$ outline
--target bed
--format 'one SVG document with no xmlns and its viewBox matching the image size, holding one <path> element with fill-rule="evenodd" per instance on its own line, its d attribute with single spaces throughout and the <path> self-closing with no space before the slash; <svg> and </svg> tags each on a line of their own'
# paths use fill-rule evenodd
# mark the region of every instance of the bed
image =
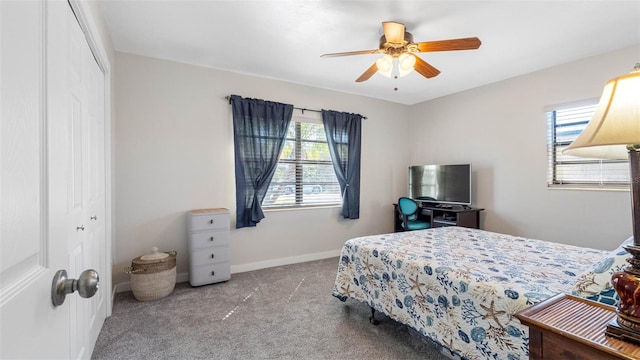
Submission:
<svg viewBox="0 0 640 360">
<path fill-rule="evenodd" d="M 609 288 L 610 274 L 623 266 L 626 253 L 618 248 L 613 252 L 573 246 L 460 227 L 444 227 L 424 230 L 360 237 L 349 240 L 343 245 L 332 295 L 343 301 L 351 298 L 365 303 L 395 320 L 409 326 L 459 357 L 466 359 L 528 359 L 528 329 L 513 316 L 519 311 L 558 293 L 563 292 L 596 299 Z"/>
</svg>

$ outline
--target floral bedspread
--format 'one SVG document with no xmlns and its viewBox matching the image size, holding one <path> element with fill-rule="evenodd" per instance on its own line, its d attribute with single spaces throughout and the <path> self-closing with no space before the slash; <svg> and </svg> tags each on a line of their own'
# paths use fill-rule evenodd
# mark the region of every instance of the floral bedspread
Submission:
<svg viewBox="0 0 640 360">
<path fill-rule="evenodd" d="M 402 323 L 406 324 L 463 358 L 470 359 L 528 359 L 529 331 L 514 316 L 517 312 L 558 293 L 570 291 L 577 277 L 606 255 L 607 251 L 572 246 L 459 227 L 444 227 L 425 230 L 368 236 L 348 240 L 342 250 L 333 295 L 343 301 L 351 298 L 367 303 L 375 309 Z"/>
</svg>

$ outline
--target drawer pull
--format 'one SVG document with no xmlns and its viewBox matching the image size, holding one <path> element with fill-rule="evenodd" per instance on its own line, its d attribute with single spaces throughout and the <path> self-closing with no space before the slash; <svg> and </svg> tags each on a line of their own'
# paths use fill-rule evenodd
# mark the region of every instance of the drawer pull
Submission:
<svg viewBox="0 0 640 360">
<path fill-rule="evenodd" d="M 211 276 L 215 276 L 215 271 L 212 271 L 211 274 Z"/>
<path fill-rule="evenodd" d="M 214 241 L 214 237 L 212 235 L 210 238 L 210 241 Z"/>
<path fill-rule="evenodd" d="M 211 254 L 211 255 L 212 260 L 215 256 L 214 254 Z"/>
<path fill-rule="evenodd" d="M 214 223 L 214 219 L 211 219 L 210 222 L 210 224 L 213 224 Z"/>
</svg>

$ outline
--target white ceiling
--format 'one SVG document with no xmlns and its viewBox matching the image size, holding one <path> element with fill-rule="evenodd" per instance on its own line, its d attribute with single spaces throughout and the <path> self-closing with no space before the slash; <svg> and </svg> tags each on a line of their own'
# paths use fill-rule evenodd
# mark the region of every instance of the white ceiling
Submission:
<svg viewBox="0 0 640 360">
<path fill-rule="evenodd" d="M 115 50 L 335 90 L 406 104 L 413 104 L 575 60 L 634 45 L 640 44 L 640 0 L 628 1 L 376 1 L 275 1 L 99 0 L 112 36 Z M 482 40 L 481 49 L 438 53 L 419 53 L 421 58 L 441 70 L 441 75 L 427 80 L 415 72 L 405 77 L 395 80 L 376 74 L 369 81 L 358 83 L 354 82 L 380 55 L 363 55 L 321 59 L 320 54 L 346 51 L 376 49 L 382 32 L 381 21 L 395 21 L 404 23 L 416 42 L 476 36 Z"/>
</svg>

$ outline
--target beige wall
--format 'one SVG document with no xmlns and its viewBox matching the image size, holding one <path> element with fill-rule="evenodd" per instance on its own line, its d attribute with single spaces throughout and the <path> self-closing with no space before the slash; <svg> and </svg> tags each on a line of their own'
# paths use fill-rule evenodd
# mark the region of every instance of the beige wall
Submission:
<svg viewBox="0 0 640 360">
<path fill-rule="evenodd" d="M 408 107 L 363 97 L 261 78 L 116 52 L 115 213 L 116 227 L 115 238 L 114 285 L 129 280 L 122 270 L 134 257 L 147 253 L 152 246 L 178 251 L 178 272 L 182 281 L 188 269 L 186 225 L 186 212 L 191 209 L 221 207 L 230 209 L 235 219 L 235 206 L 232 126 L 229 103 L 223 97 L 233 94 L 282 102 L 309 109 L 329 109 L 359 113 L 368 117 L 363 124 L 361 198 L 360 220 L 341 220 L 337 208 L 308 209 L 293 211 L 269 211 L 256 228 L 232 229 L 232 272 L 337 255 L 344 241 L 352 237 L 392 231 L 392 203 L 405 192 L 406 170 L 409 160 L 409 148 L 406 141 L 409 133 Z"/>
<path fill-rule="evenodd" d="M 442 163 L 471 163 L 474 169 L 475 185 L 474 205 L 485 208 L 483 223 L 485 229 L 494 231 L 595 248 L 612 249 L 631 235 L 630 192 L 565 190 L 547 189 L 546 184 L 546 130 L 545 107 L 553 105 L 599 97 L 606 81 L 617 76 L 630 72 L 636 62 L 640 60 L 640 47 L 634 47 L 551 68 L 416 105 L 411 107 L 411 164 Z"/>
<path fill-rule="evenodd" d="M 154 245 L 166 250 L 177 250 L 179 280 L 186 280 L 188 260 L 186 249 L 186 211 L 198 208 L 225 207 L 235 212 L 233 150 L 230 108 L 224 97 L 231 94 L 283 102 L 310 109 L 330 109 L 360 113 L 368 117 L 363 126 L 361 219 L 348 221 L 339 219 L 337 207 L 292 211 L 270 211 L 256 228 L 232 229 L 232 272 L 236 272 L 337 255 L 344 241 L 352 237 L 392 231 L 392 203 L 406 193 L 406 167 L 410 164 L 447 163 L 471 163 L 474 170 L 474 205 L 485 208 L 482 217 L 483 228 L 489 230 L 571 244 L 612 249 L 631 234 L 629 192 L 550 190 L 546 187 L 546 126 L 544 112 L 546 106 L 598 97 L 606 80 L 630 71 L 640 52 L 634 47 L 556 67 L 412 106 L 406 106 L 327 90 L 123 53 L 116 53 L 115 201 L 115 232 L 114 285 L 129 279 L 121 270 L 135 257 L 145 253 Z"/>
</svg>

